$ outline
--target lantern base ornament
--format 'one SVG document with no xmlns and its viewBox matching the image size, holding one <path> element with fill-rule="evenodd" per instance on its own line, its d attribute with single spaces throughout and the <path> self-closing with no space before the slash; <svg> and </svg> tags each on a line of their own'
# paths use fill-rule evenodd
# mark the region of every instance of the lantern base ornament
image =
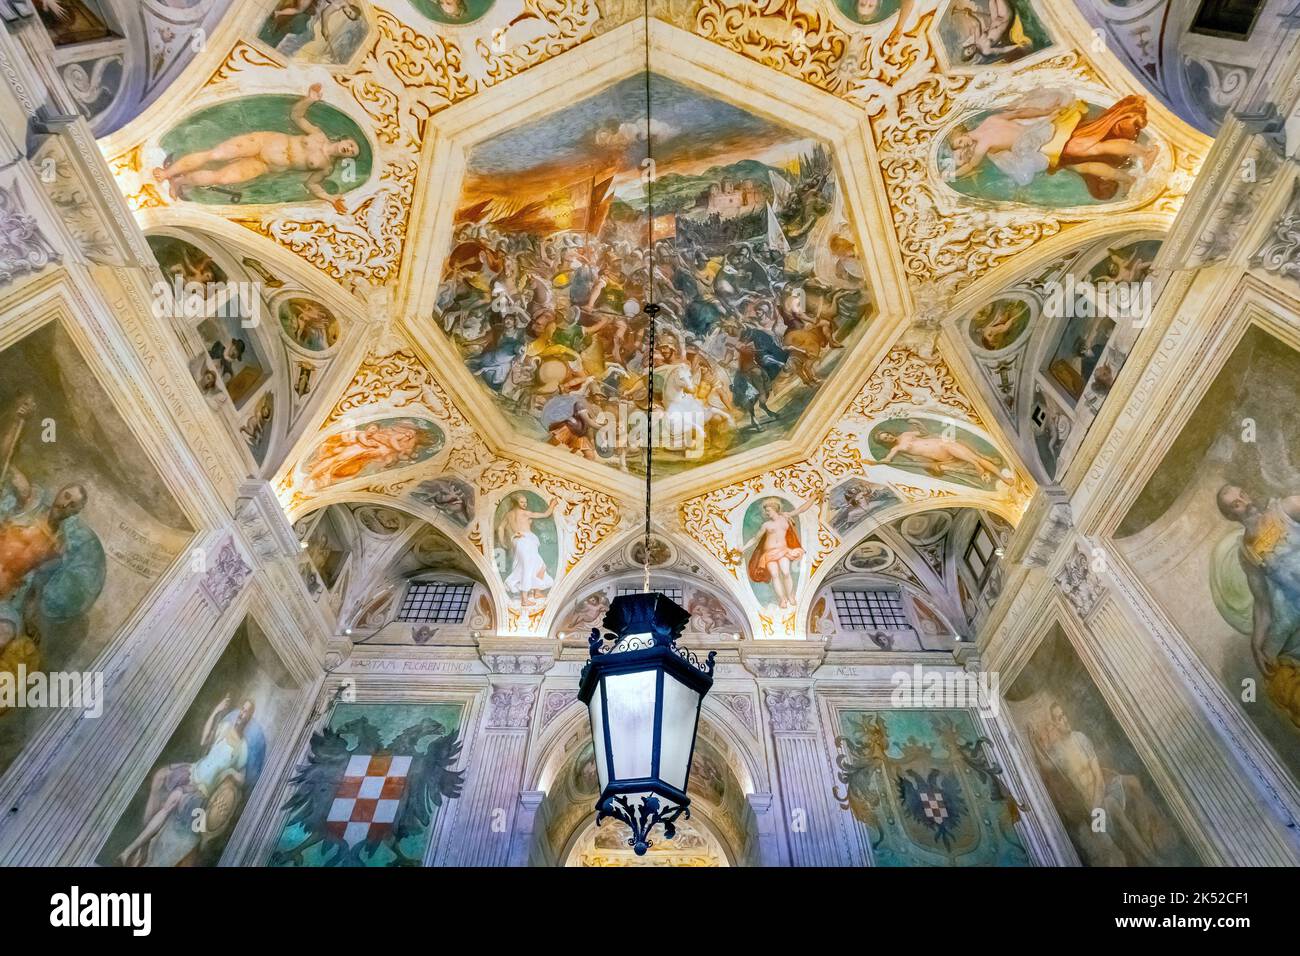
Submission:
<svg viewBox="0 0 1300 956">
<path fill-rule="evenodd" d="M 633 835 L 625 842 L 640 857 L 654 844 L 649 838 L 652 830 L 658 824 L 662 824 L 664 829 L 664 839 L 671 840 L 676 836 L 676 822 L 679 817 L 690 818 L 689 800 L 682 804 L 670 803 L 666 805 L 654 794 L 646 794 L 638 801 L 620 793 L 604 799 L 597 804 L 597 828 L 607 816 L 620 821 L 628 826 Z"/>
<path fill-rule="evenodd" d="M 710 652 L 704 662 L 676 643 L 690 617 L 686 611 L 661 592 L 645 592 L 615 597 L 603 622 L 609 636 L 593 628 L 589 643 L 590 655 L 580 678 L 578 697 L 589 709 L 600 793 L 596 805 L 598 826 L 607 816 L 623 822 L 632 830 L 627 843 L 640 857 L 653 845 L 649 835 L 656 825 L 663 824 L 665 840 L 674 838 L 677 819 L 690 816 L 687 789 L 702 700 L 712 686 L 716 652 Z"/>
</svg>

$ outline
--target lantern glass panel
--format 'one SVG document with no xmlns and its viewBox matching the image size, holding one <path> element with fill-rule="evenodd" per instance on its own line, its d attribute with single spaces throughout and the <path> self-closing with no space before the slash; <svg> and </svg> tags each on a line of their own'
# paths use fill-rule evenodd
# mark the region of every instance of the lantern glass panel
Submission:
<svg viewBox="0 0 1300 956">
<path fill-rule="evenodd" d="M 614 757 L 613 778 L 621 780 L 651 777 L 655 730 L 656 681 L 658 670 L 653 669 L 609 675 L 604 678 L 604 689 L 607 695 L 610 743 Z"/>
<path fill-rule="evenodd" d="M 607 764 L 605 745 L 603 705 L 603 688 L 597 683 L 590 702 L 589 708 L 593 737 L 596 767 L 601 791 L 603 791 L 609 780 L 609 772 Z"/>
<path fill-rule="evenodd" d="M 700 695 L 665 671 L 664 677 L 662 731 L 659 778 L 679 790 L 685 791 L 691 753 L 695 735 L 697 714 L 700 703 Z"/>
</svg>

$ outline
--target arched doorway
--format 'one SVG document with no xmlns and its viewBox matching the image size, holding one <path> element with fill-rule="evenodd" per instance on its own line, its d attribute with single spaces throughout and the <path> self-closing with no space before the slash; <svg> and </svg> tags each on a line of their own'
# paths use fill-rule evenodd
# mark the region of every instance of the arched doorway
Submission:
<svg viewBox="0 0 1300 956">
<path fill-rule="evenodd" d="M 653 846 L 645 856 L 638 858 L 626 844 L 627 830 L 619 821 L 608 820 L 596 828 L 594 807 L 598 786 L 592 743 L 587 733 L 570 734 L 567 750 L 538 812 L 542 825 L 534 832 L 534 844 L 528 860 L 534 865 L 585 866 L 746 866 L 756 842 L 756 826 L 724 738 L 710 731 L 707 718 L 701 720 L 688 791 L 692 799 L 690 819 L 679 821 L 677 837 L 671 841 L 662 840 L 662 831 L 657 831 Z"/>
</svg>

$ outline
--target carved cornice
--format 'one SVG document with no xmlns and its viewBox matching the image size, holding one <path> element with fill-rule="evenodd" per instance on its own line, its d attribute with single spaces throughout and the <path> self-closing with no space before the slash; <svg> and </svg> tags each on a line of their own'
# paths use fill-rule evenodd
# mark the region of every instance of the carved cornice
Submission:
<svg viewBox="0 0 1300 956">
<path fill-rule="evenodd" d="M 1052 485 L 1039 487 L 1011 540 L 1006 557 L 1010 562 L 1038 568 L 1049 565 L 1074 525 L 1069 495 L 1061 486 Z"/>
<path fill-rule="evenodd" d="M 268 561 L 284 558 L 296 559 L 300 549 L 300 543 L 270 483 L 266 481 L 248 481 L 240 485 L 235 505 L 235 519 L 251 549 L 260 559 Z"/>
<path fill-rule="evenodd" d="M 516 675 L 542 675 L 553 667 L 559 655 L 560 642 L 545 639 L 480 636 L 477 642 L 477 649 L 481 661 L 493 674 Z"/>
<path fill-rule="evenodd" d="M 759 641 L 742 643 L 738 648 L 741 664 L 755 677 L 767 679 L 810 679 L 825 659 L 826 646 L 823 641 Z"/>
</svg>

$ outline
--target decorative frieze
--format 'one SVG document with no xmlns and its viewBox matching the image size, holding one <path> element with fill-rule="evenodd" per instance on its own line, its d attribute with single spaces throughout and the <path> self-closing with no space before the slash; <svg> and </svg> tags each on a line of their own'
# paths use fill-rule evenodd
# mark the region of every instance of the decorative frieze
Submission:
<svg viewBox="0 0 1300 956">
<path fill-rule="evenodd" d="M 576 691 L 572 690 L 548 690 L 544 696 L 541 712 L 540 727 L 544 728 L 570 704 L 577 700 Z"/>
<path fill-rule="evenodd" d="M 554 666 L 554 657 L 546 654 L 498 654 L 490 653 L 481 655 L 482 662 L 495 674 L 536 675 L 543 674 Z"/>
<path fill-rule="evenodd" d="M 751 731 L 757 733 L 757 716 L 755 712 L 754 699 L 749 693 L 719 693 L 715 692 L 713 696 L 742 722 Z"/>
<path fill-rule="evenodd" d="M 61 258 L 59 253 L 42 232 L 36 219 L 26 213 L 15 186 L 0 186 L 0 286 L 6 285 L 25 275 L 38 272 L 50 265 L 59 262 Z"/>
<path fill-rule="evenodd" d="M 1287 204 L 1270 227 L 1267 235 L 1251 260 L 1253 265 L 1267 272 L 1291 279 L 1300 278 L 1300 179 L 1292 183 L 1291 195 Z"/>
</svg>

